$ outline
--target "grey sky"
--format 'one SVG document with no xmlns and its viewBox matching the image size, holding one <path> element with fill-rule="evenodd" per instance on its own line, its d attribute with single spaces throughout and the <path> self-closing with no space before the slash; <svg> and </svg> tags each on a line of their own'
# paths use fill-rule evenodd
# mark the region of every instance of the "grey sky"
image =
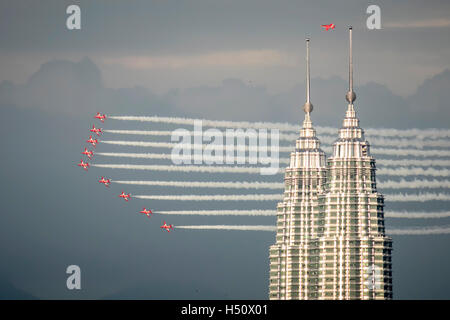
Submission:
<svg viewBox="0 0 450 320">
<path fill-rule="evenodd" d="M 107 86 L 116 87 L 142 85 L 160 93 L 174 87 L 183 88 L 207 84 L 218 84 L 225 78 L 240 78 L 266 87 L 272 93 L 297 84 L 304 70 L 304 37 L 312 37 L 312 76 L 329 77 L 335 75 L 345 77 L 347 48 L 346 26 L 352 24 L 354 28 L 356 83 L 372 81 L 387 85 L 394 93 L 402 95 L 411 94 L 423 80 L 449 67 L 450 45 L 448 41 L 450 4 L 444 1 L 379 1 L 383 30 L 370 31 L 365 28 L 367 3 L 359 1 L 276 1 L 78 1 L 82 11 L 82 31 L 65 30 L 65 9 L 71 1 L 47 1 L 43 4 L 37 2 L 3 1 L 0 8 L 0 48 L 2 73 L 0 79 L 23 82 L 35 71 L 38 65 L 54 58 L 78 60 L 87 55 L 99 65 L 104 74 Z M 330 32 L 323 31 L 319 24 L 332 22 L 336 24 L 336 29 Z M 137 58 L 147 61 L 144 68 L 134 68 L 129 64 Z M 197 63 L 210 57 L 212 63 Z M 219 54 L 225 55 L 220 63 L 217 58 Z M 261 57 L 260 63 L 254 63 L 255 57 Z"/>
<path fill-rule="evenodd" d="M 354 25 L 354 45 L 356 108 L 363 127 L 419 128 L 434 127 L 449 129 L 450 73 L 450 4 L 446 1 L 380 1 L 383 30 L 365 30 L 367 2 L 355 1 L 204 1 L 1 1 L 0 7 L 0 147 L 3 151 L 0 164 L 0 298 L 28 297 L 47 298 L 176 298 L 223 299 L 234 298 L 267 299 L 268 247 L 274 240 L 274 234 L 254 232 L 178 231 L 168 236 L 158 228 L 163 217 L 155 215 L 149 220 L 135 213 L 145 205 L 155 210 L 266 209 L 276 208 L 276 202 L 254 203 L 175 202 L 134 200 L 127 204 L 117 198 L 122 188 L 112 185 L 109 190 L 96 183 L 100 174 L 118 179 L 205 180 L 253 180 L 251 176 L 232 174 L 213 177 L 199 174 L 109 171 L 97 168 L 86 173 L 76 167 L 96 111 L 108 114 L 196 117 L 221 120 L 286 121 L 299 124 L 304 116 L 300 108 L 304 100 L 304 37 L 311 36 L 312 101 L 315 107 L 312 118 L 315 125 L 339 127 L 346 108 L 348 25 Z M 450 276 L 450 258 L 442 253 L 448 251 L 449 236 L 394 236 L 394 298 L 449 298 Z M 273 217 L 210 217 L 173 217 L 174 224 L 275 224 Z M 448 210 L 448 202 L 437 201 L 428 203 L 388 203 L 388 210 L 438 211 Z M 84 290 L 70 293 L 65 286 L 67 264 L 79 264 L 82 268 Z M 81 4 L 82 31 L 69 31 L 65 28 L 66 6 L 73 3 Z M 136 187 L 131 193 L 151 194 L 213 193 L 218 191 Z M 147 124 L 107 122 L 102 127 L 121 129 L 148 129 Z M 431 222 L 390 219 L 385 223 L 390 227 L 421 226 Z M 96 150 L 108 152 L 125 150 L 100 144 Z M 336 29 L 326 32 L 319 26 L 324 23 L 336 23 Z M 174 126 L 151 124 L 154 130 L 172 130 Z M 450 224 L 450 219 L 441 219 L 434 224 Z M 266 178 L 281 183 L 282 176 Z"/>
</svg>

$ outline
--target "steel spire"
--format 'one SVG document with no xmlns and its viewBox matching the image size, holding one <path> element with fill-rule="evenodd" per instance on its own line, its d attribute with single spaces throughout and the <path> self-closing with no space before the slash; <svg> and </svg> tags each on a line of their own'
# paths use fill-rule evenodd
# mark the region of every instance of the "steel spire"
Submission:
<svg viewBox="0 0 450 320">
<path fill-rule="evenodd" d="M 352 52 L 352 28 L 350 25 L 349 30 L 349 90 L 346 95 L 346 100 L 347 100 L 349 104 L 354 104 L 353 103 L 356 99 L 356 95 L 353 90 L 353 71 Z"/>
</svg>

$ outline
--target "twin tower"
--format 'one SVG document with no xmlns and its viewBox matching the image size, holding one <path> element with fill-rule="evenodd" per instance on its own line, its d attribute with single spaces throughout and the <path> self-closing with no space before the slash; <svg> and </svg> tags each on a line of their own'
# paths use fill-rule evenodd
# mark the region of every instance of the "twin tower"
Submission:
<svg viewBox="0 0 450 320">
<path fill-rule="evenodd" d="M 285 172 L 285 190 L 283 200 L 277 207 L 277 226 L 276 243 L 270 247 L 270 272 L 269 299 L 392 299 L 392 266 L 391 261 L 392 239 L 385 235 L 384 218 L 384 196 L 377 192 L 375 159 L 370 155 L 370 146 L 359 123 L 353 104 L 356 98 L 353 87 L 352 40 L 352 28 L 349 27 L 349 90 L 346 95 L 348 106 L 338 138 L 333 145 L 333 155 L 328 159 L 321 148 L 310 118 L 313 106 L 310 100 L 309 39 L 306 40 L 307 58 L 306 102 L 303 107 L 306 114 L 295 149 L 290 156 L 290 163 Z"/>
</svg>

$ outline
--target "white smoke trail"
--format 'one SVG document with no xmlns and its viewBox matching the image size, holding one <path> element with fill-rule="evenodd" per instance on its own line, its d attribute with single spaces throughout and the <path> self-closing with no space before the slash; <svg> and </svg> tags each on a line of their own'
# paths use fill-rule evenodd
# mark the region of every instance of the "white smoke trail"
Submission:
<svg viewBox="0 0 450 320">
<path fill-rule="evenodd" d="M 101 140 L 100 142 L 105 144 L 120 145 L 129 146 L 146 147 L 167 148 L 171 148 L 175 147 L 175 143 L 157 142 L 136 141 L 119 141 Z"/>
<path fill-rule="evenodd" d="M 372 146 L 372 149 L 376 150 L 379 147 L 386 147 L 404 148 L 411 147 L 415 149 L 422 149 L 426 147 L 430 148 L 431 147 L 446 148 L 450 147 L 450 141 L 447 139 L 430 140 L 416 139 L 400 139 L 380 137 L 366 137 Z M 320 135 L 320 140 L 322 144 L 326 147 L 331 147 L 336 140 L 336 134 L 331 136 L 325 135 Z M 293 141 L 292 140 L 292 135 L 285 136 L 284 135 L 282 139 L 280 133 L 280 140 L 284 140 L 288 140 L 287 137 L 291 138 L 289 141 Z"/>
<path fill-rule="evenodd" d="M 247 194 L 245 195 L 142 195 L 135 196 L 133 197 L 143 199 L 164 200 L 196 201 L 264 201 L 283 200 L 283 194 Z M 408 194 L 398 193 L 400 194 L 386 194 L 385 197 L 387 201 L 396 202 L 422 202 L 439 200 L 437 201 L 450 201 L 450 194 L 438 193 L 430 193 Z"/>
<path fill-rule="evenodd" d="M 276 210 L 201 210 L 195 211 L 159 211 L 155 213 L 166 215 L 193 215 L 216 216 L 229 215 L 234 216 L 272 216 L 276 215 Z"/>
<path fill-rule="evenodd" d="M 185 225 L 183 226 L 176 226 L 173 228 L 178 229 L 205 230 L 229 230 L 252 231 L 265 231 L 276 232 L 276 226 L 264 225 Z M 438 226 L 436 227 L 401 229 L 387 229 L 385 234 L 392 235 L 425 235 L 450 234 L 450 227 L 442 227 Z"/>
<path fill-rule="evenodd" d="M 450 130 L 446 129 L 436 129 L 432 128 L 428 129 L 402 129 L 404 130 L 399 129 L 395 129 L 379 128 L 381 129 L 373 128 L 369 128 L 364 130 L 367 135 L 370 136 L 398 137 L 409 138 L 419 138 L 423 139 L 428 138 L 428 139 L 449 138 L 450 136 Z"/>
<path fill-rule="evenodd" d="M 238 182 L 240 181 L 232 182 L 224 182 L 202 181 L 110 181 L 113 183 L 121 184 L 138 185 L 161 186 L 179 187 L 196 188 L 214 188 L 247 189 L 281 189 L 285 186 L 283 183 L 269 182 Z"/>
<path fill-rule="evenodd" d="M 389 146 L 401 148 L 412 147 L 421 149 L 425 147 L 429 147 L 448 148 L 450 147 L 450 142 L 448 139 L 444 140 L 441 139 L 437 140 L 410 139 L 402 139 L 384 138 L 380 138 L 382 137 L 376 138 L 373 137 L 368 139 L 372 146 Z"/>
<path fill-rule="evenodd" d="M 402 166 L 418 166 L 429 167 L 433 166 L 444 167 L 450 167 L 450 160 L 414 159 L 377 159 L 377 164 L 384 167 L 391 166 L 397 167 Z M 111 153 L 99 152 L 95 154 L 101 156 L 114 157 L 133 158 L 154 159 L 173 160 L 173 156 L 175 160 L 185 160 L 187 161 L 193 159 L 190 157 L 184 157 L 180 155 L 176 155 L 157 153 Z M 257 159 L 249 158 L 235 157 L 236 162 L 245 161 L 255 160 Z M 278 163 L 290 164 L 290 159 L 288 158 L 280 158 Z M 206 161 L 213 161 L 217 159 L 213 157 L 209 157 L 204 155 L 203 158 Z M 260 161 L 270 161 L 270 158 L 261 158 Z"/>
<path fill-rule="evenodd" d="M 400 148 L 412 147 L 422 149 L 425 147 L 437 147 L 446 148 L 450 147 L 450 140 L 434 140 L 412 139 L 393 139 L 391 138 L 387 139 L 382 137 L 378 138 L 372 137 L 369 140 L 373 146 L 388 146 Z M 159 136 L 171 136 L 174 132 L 168 130 L 162 131 L 150 130 L 102 130 L 106 133 L 129 135 Z M 324 135 L 320 137 L 320 139 L 324 146 L 330 146 L 334 143 L 336 139 L 335 135 L 330 136 L 328 135 Z M 285 134 L 281 133 L 278 138 L 283 141 L 288 141 L 292 142 L 298 139 L 298 134 Z M 245 132 L 236 132 L 236 136 L 245 136 Z M 204 132 L 199 132 L 198 135 L 204 135 Z M 195 131 L 190 134 L 195 135 Z"/>
<path fill-rule="evenodd" d="M 234 181 L 226 182 L 222 181 L 218 182 L 212 181 L 165 181 L 149 180 L 145 181 L 135 180 L 129 181 L 112 181 L 112 183 L 134 185 L 163 186 L 193 188 L 215 188 L 238 189 L 283 189 L 285 185 L 283 183 L 271 182 L 260 182 L 254 181 L 250 182 L 246 181 L 242 182 L 238 181 Z M 377 183 L 378 187 L 388 189 L 408 189 L 441 188 L 450 188 L 450 181 L 446 180 L 445 181 L 433 180 L 422 180 L 418 179 L 412 180 L 405 180 L 403 179 L 399 181 L 394 181 L 390 180 L 386 181 L 381 181 Z"/>
<path fill-rule="evenodd" d="M 171 136 L 173 132 L 174 131 L 157 131 L 139 130 L 102 130 L 106 133 L 120 134 L 131 135 L 141 135 L 160 136 Z"/>
<path fill-rule="evenodd" d="M 99 152 L 94 155 L 100 156 L 113 157 L 133 158 L 150 159 L 156 159 L 171 160 L 173 156 L 170 154 L 148 153 L 111 153 Z M 193 157 L 183 157 L 179 155 L 178 154 L 177 159 L 182 160 L 189 160 Z"/>
<path fill-rule="evenodd" d="M 450 165 L 450 160 L 446 160 L 426 159 L 376 159 L 376 161 L 377 165 L 386 166 L 393 166 L 397 167 L 402 166 L 418 166 L 429 167 L 433 166 L 444 167 L 449 167 Z"/>
<path fill-rule="evenodd" d="M 136 130 L 103 130 L 103 132 L 108 133 L 131 135 L 164 136 L 172 136 L 173 132 L 173 131 L 158 131 Z M 298 137 L 298 134 L 281 134 L 280 132 L 279 136 L 279 140 L 294 142 Z M 241 136 L 246 137 L 246 133 L 244 132 L 236 132 L 234 135 L 237 137 Z M 201 136 L 206 134 L 203 132 L 198 132 L 198 135 L 196 131 L 189 133 L 193 136 L 197 135 Z"/>
<path fill-rule="evenodd" d="M 272 231 L 270 232 L 276 231 L 276 227 L 272 226 L 264 225 L 186 225 L 184 226 L 175 226 L 175 229 L 185 229 L 208 230 L 230 230 L 251 231 Z"/>
<path fill-rule="evenodd" d="M 231 128 L 278 129 L 286 131 L 298 132 L 300 128 L 299 124 L 280 123 L 268 122 L 228 121 L 219 121 L 203 119 L 198 119 L 174 117 L 144 116 L 110 116 L 109 119 L 130 121 L 151 122 L 187 125 L 193 125 L 197 121 L 202 121 L 202 126 Z M 379 128 L 381 129 L 370 128 L 365 130 L 368 136 L 396 137 L 409 138 L 426 138 L 433 139 L 450 137 L 450 130 L 446 129 L 408 129 L 404 130 Z M 315 128 L 319 134 L 323 134 L 334 135 L 338 132 L 338 128 L 328 127 L 319 127 Z"/>
<path fill-rule="evenodd" d="M 394 181 L 390 180 L 386 181 L 381 181 L 377 183 L 378 187 L 382 188 L 391 189 L 410 189 L 439 188 L 450 188 L 450 180 L 444 180 L 442 181 L 434 179 L 435 180 L 423 180 L 419 179 L 409 180 L 402 179 L 399 181 Z"/>
<path fill-rule="evenodd" d="M 450 174 L 450 169 L 439 169 L 430 168 L 426 169 L 415 167 L 406 168 L 406 167 L 393 168 L 389 168 L 383 167 L 378 170 L 378 175 L 399 176 L 427 176 L 444 177 L 448 177 Z"/>
<path fill-rule="evenodd" d="M 97 167 L 115 169 L 142 170 L 177 172 L 193 172 L 216 173 L 245 173 L 252 174 L 261 173 L 261 169 L 266 168 L 264 167 L 222 166 L 211 166 L 203 165 L 199 166 L 193 165 L 194 166 L 186 165 L 142 165 L 120 164 L 91 164 L 92 167 Z M 438 170 L 432 168 L 426 169 L 412 167 L 414 168 L 401 168 L 395 169 L 383 168 L 379 169 L 379 175 L 394 176 L 433 176 L 446 177 L 450 175 L 450 170 L 446 169 Z M 282 170 L 278 170 L 277 174 L 283 174 Z"/>
<path fill-rule="evenodd" d="M 437 226 L 435 227 L 420 228 L 402 229 L 396 229 L 386 230 L 387 235 L 432 235 L 445 234 L 449 234 L 450 232 L 450 227 L 445 227 Z"/>
<path fill-rule="evenodd" d="M 384 214 L 385 217 L 392 218 L 396 218 L 415 219 L 419 219 L 440 218 L 445 218 L 450 217 L 450 213 L 449 211 L 443 212 L 409 212 L 405 211 L 399 212 L 393 211 L 389 211 Z"/>
<path fill-rule="evenodd" d="M 450 157 L 450 150 L 443 150 L 435 149 L 429 150 L 407 149 L 403 149 L 395 148 L 391 149 L 383 148 L 372 148 L 371 153 L 375 155 L 384 154 L 382 155 L 399 156 L 403 156 L 426 157 Z"/>
<path fill-rule="evenodd" d="M 159 142 L 135 141 L 102 140 L 99 142 L 107 144 L 130 146 L 143 147 L 166 148 L 172 149 L 176 147 L 185 147 L 189 150 L 199 149 L 202 150 L 209 144 L 188 144 Z M 383 154 L 393 156 L 405 156 L 409 155 L 421 157 L 446 157 L 450 156 L 450 150 L 429 150 L 407 149 L 396 149 L 378 148 L 371 151 L 374 155 Z M 255 151 L 259 151 L 259 146 L 235 145 L 234 150 Z M 280 146 L 278 148 L 279 152 L 292 152 L 296 148 L 288 146 Z M 323 147 L 323 150 L 328 153 L 332 153 L 332 149 L 328 147 Z M 221 147 L 224 152 L 225 150 L 225 145 Z"/>
<path fill-rule="evenodd" d="M 398 194 L 389 194 L 385 195 L 387 201 L 396 202 L 416 202 L 437 201 L 450 201 L 450 194 L 440 193 L 428 193 L 410 194 L 406 194 L 400 193 Z"/>
<path fill-rule="evenodd" d="M 431 149 L 429 150 L 412 149 L 392 148 L 371 148 L 370 153 L 376 156 L 381 155 L 385 155 L 399 157 L 403 156 L 424 157 L 450 157 L 450 150 Z M 324 146 L 322 147 L 323 151 L 329 154 L 333 153 L 333 147 Z M 288 149 L 284 150 L 280 150 L 280 152 L 288 152 Z"/>
<path fill-rule="evenodd" d="M 166 200 L 189 201 L 266 201 L 281 200 L 283 196 L 280 194 L 249 194 L 245 195 L 136 195 L 132 197 L 140 199 L 157 200 Z"/>
<path fill-rule="evenodd" d="M 189 150 L 193 150 L 197 149 L 202 150 L 209 144 L 188 144 L 174 143 L 158 142 L 136 141 L 126 141 L 104 140 L 100 140 L 101 143 L 117 145 L 145 147 L 164 148 L 168 148 L 172 149 L 176 147 L 182 148 L 184 147 Z M 238 145 L 240 144 L 232 146 L 234 150 L 255 151 L 259 151 L 259 146 L 254 147 L 256 146 Z M 294 151 L 294 147 L 286 147 L 280 146 L 282 147 L 278 147 L 279 152 L 290 152 Z M 220 146 L 221 150 L 225 152 L 227 146 L 223 145 L 224 146 Z M 267 148 L 270 150 L 270 147 Z"/>
<path fill-rule="evenodd" d="M 177 161 L 192 161 L 193 157 L 178 155 L 165 154 L 153 153 L 108 153 L 100 152 L 95 154 L 97 155 L 111 157 L 137 158 L 146 159 L 157 159 Z M 273 159 L 269 158 L 242 157 L 237 156 L 233 158 L 236 163 L 250 163 L 259 161 L 262 163 L 268 163 Z M 216 159 L 218 158 L 204 155 L 202 157 L 203 161 L 209 161 L 213 162 L 218 160 Z M 283 158 L 279 159 L 279 163 L 283 163 L 286 164 L 290 163 L 290 159 Z"/>
<path fill-rule="evenodd" d="M 119 164 L 91 164 L 91 167 L 95 167 L 115 169 L 142 170 L 158 171 L 175 172 L 192 172 L 215 173 L 244 173 L 253 174 L 260 173 L 261 168 L 253 167 L 212 166 L 189 166 L 185 165 L 181 166 L 173 165 L 141 165 Z"/>
<path fill-rule="evenodd" d="M 166 215 L 190 215 L 213 216 L 223 216 L 227 215 L 236 216 L 276 216 L 276 210 L 189 210 L 185 211 L 159 211 L 155 213 Z M 431 219 L 446 218 L 450 217 L 450 211 L 442 212 L 410 212 L 404 211 L 400 212 L 394 211 L 389 211 L 384 213 L 384 217 L 389 218 L 419 219 Z"/>
<path fill-rule="evenodd" d="M 264 129 L 279 129 L 281 130 L 298 132 L 300 127 L 299 125 L 295 125 L 286 123 L 256 122 L 239 121 L 226 121 L 216 120 L 198 119 L 175 117 L 144 116 L 110 116 L 109 119 L 131 121 L 149 122 L 164 123 L 184 125 L 194 125 L 196 121 L 201 121 L 203 126 L 211 127 L 234 128 L 241 128 Z M 335 134 L 338 130 L 331 128 Z"/>
</svg>

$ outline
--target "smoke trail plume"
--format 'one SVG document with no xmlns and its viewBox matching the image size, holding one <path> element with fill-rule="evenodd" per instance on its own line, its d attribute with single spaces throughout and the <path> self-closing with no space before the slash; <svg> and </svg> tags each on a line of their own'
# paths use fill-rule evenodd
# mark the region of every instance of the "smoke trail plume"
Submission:
<svg viewBox="0 0 450 320">
<path fill-rule="evenodd" d="M 214 188 L 247 189 L 284 189 L 284 183 L 270 182 L 259 182 L 255 181 L 251 182 L 247 181 L 242 182 L 238 181 L 221 182 L 209 181 L 163 181 L 149 180 L 145 181 L 137 180 L 133 180 L 129 181 L 112 181 L 113 183 L 122 184 L 137 185 L 160 186 L 195 188 Z M 417 179 L 410 181 L 403 179 L 399 181 L 393 181 L 391 180 L 378 182 L 378 187 L 388 189 L 404 189 L 437 188 L 450 188 L 450 181 L 428 180 L 423 180 Z"/>
<path fill-rule="evenodd" d="M 367 135 L 370 136 L 398 137 L 407 138 L 419 138 L 423 139 L 428 138 L 428 139 L 449 138 L 450 136 L 450 130 L 446 129 L 408 129 L 404 130 L 396 129 L 382 129 L 370 128 L 364 130 Z"/>
<path fill-rule="evenodd" d="M 185 229 L 208 230 L 231 230 L 252 231 L 272 231 L 270 232 L 276 231 L 276 227 L 272 226 L 264 225 L 187 225 L 185 226 L 175 226 L 175 229 Z"/>
<path fill-rule="evenodd" d="M 450 151 L 448 150 L 433 149 L 427 150 L 412 149 L 390 148 L 371 148 L 370 152 L 374 155 L 385 155 L 399 157 L 403 156 L 424 157 L 450 157 Z M 332 154 L 334 148 L 325 146 L 321 148 L 327 153 Z M 287 150 L 280 150 L 280 152 L 287 152 Z"/>
<path fill-rule="evenodd" d="M 449 211 L 443 212 L 409 212 L 405 211 L 399 212 L 393 211 L 389 211 L 384 214 L 385 217 L 392 218 L 396 218 L 415 219 L 419 219 L 440 218 L 445 218 L 450 217 L 450 213 Z"/>
<path fill-rule="evenodd" d="M 196 211 L 193 210 L 189 211 L 159 211 L 155 213 L 166 215 L 188 215 L 221 216 L 225 215 L 238 216 L 272 216 L 276 215 L 276 210 L 198 210 Z"/>
<path fill-rule="evenodd" d="M 101 143 L 128 146 L 145 147 L 164 148 L 168 148 L 172 149 L 176 147 L 185 148 L 192 150 L 198 149 L 203 150 L 209 144 L 188 144 L 174 143 L 158 142 L 136 141 L 122 141 L 106 140 L 102 140 Z M 259 151 L 259 146 L 253 147 L 255 146 L 239 145 L 240 144 L 231 146 L 235 149 L 233 150 L 254 151 Z M 278 147 L 279 152 L 290 152 L 294 151 L 294 147 L 286 147 L 280 146 L 282 147 Z M 227 146 L 223 144 L 222 149 L 225 153 L 226 147 Z"/>
<path fill-rule="evenodd" d="M 189 166 L 185 165 L 181 166 L 173 165 L 141 165 L 119 164 L 91 164 L 91 167 L 95 167 L 115 169 L 140 170 L 160 171 L 175 172 L 192 172 L 215 173 L 244 173 L 253 174 L 260 173 L 261 168 L 257 167 L 249 167 L 215 166 Z"/>
<path fill-rule="evenodd" d="M 158 171 L 177 172 L 193 172 L 216 173 L 243 173 L 254 174 L 261 173 L 261 169 L 266 167 L 255 167 L 233 166 L 211 166 L 203 165 L 199 166 L 193 165 L 142 165 L 120 164 L 91 164 L 92 167 L 97 167 L 115 169 L 142 170 Z M 379 175 L 392 176 L 433 176 L 446 177 L 450 175 L 450 170 L 446 169 L 438 170 L 432 168 L 426 169 L 418 168 L 412 167 L 414 168 L 401 168 L 395 169 L 383 168 L 379 169 Z M 282 170 L 278 170 L 278 174 L 283 173 Z"/>
<path fill-rule="evenodd" d="M 447 139 L 432 140 L 414 139 L 400 139 L 386 138 L 381 137 L 377 138 L 368 138 L 371 144 L 375 146 L 390 146 L 400 148 L 412 147 L 421 149 L 425 147 L 431 147 L 446 148 L 450 147 L 450 141 Z"/>
<path fill-rule="evenodd" d="M 427 157 L 449 157 L 450 155 L 450 151 L 448 150 L 441 150 L 437 149 L 429 150 L 407 149 L 402 149 L 396 148 L 398 149 L 376 148 L 372 148 L 371 151 L 374 155 L 381 154 L 393 156 L 404 156 Z"/>
<path fill-rule="evenodd" d="M 450 201 L 450 194 L 438 193 L 429 193 L 409 194 L 405 194 L 399 193 L 401 194 L 388 194 L 385 196 L 387 200 L 387 201 L 396 202 L 414 202 L 439 201 Z"/>
<path fill-rule="evenodd" d="M 391 189 L 413 189 L 418 188 L 416 189 L 425 188 L 450 188 L 450 180 L 444 180 L 442 181 L 434 179 L 435 180 L 423 180 L 419 179 L 409 180 L 402 179 L 399 181 L 394 181 L 390 180 L 386 181 L 381 181 L 377 183 L 378 187 L 382 188 Z"/>
<path fill-rule="evenodd" d="M 189 215 L 212 216 L 224 216 L 228 215 L 233 216 L 276 216 L 276 210 L 196 210 L 178 211 L 159 211 L 155 213 L 166 215 Z M 431 219 L 446 218 L 450 217 L 450 211 L 440 212 L 410 212 L 404 211 L 400 212 L 396 211 L 389 211 L 384 213 L 384 217 L 389 218 L 418 219 Z"/>
<path fill-rule="evenodd" d="M 388 146 L 402 148 L 411 147 L 421 149 L 425 147 L 435 147 L 446 148 L 450 147 L 450 140 L 435 140 L 413 139 L 394 139 L 390 138 L 388 139 L 381 137 L 377 138 L 373 137 L 369 139 L 373 146 Z M 149 130 L 102 130 L 106 133 L 129 135 L 159 136 L 171 136 L 174 131 L 167 130 L 163 131 Z M 335 142 L 336 138 L 334 135 L 322 135 L 320 138 L 321 142 L 326 146 L 331 146 Z M 298 139 L 298 134 L 293 134 L 281 133 L 278 138 L 283 141 L 288 141 L 292 142 Z M 236 132 L 236 136 L 246 136 L 245 132 Z M 193 131 L 190 135 L 194 135 L 198 132 Z M 204 135 L 204 132 L 199 132 L 199 135 Z"/>
<path fill-rule="evenodd" d="M 430 140 L 418 139 L 396 139 L 391 137 L 387 138 L 383 137 L 368 137 L 369 142 L 373 146 L 373 150 L 379 147 L 385 147 L 406 148 L 411 147 L 416 150 L 426 148 L 424 147 L 446 148 L 450 147 L 450 141 L 447 139 Z M 327 136 L 329 135 L 320 135 L 320 140 L 324 146 L 329 147 L 337 140 L 335 135 Z M 287 137 L 291 138 L 289 141 L 292 141 L 292 135 L 285 136 L 281 139 L 281 134 L 279 139 L 283 140 L 288 140 Z"/>
<path fill-rule="evenodd" d="M 98 156 L 117 157 L 130 158 L 153 159 L 169 160 L 178 161 L 191 161 L 193 157 L 187 156 L 176 155 L 155 153 L 111 153 L 99 152 L 95 154 Z M 257 158 L 249 156 L 250 157 L 241 157 L 237 156 L 233 159 L 238 163 L 244 163 L 246 162 L 251 163 L 255 163 L 259 161 L 263 163 L 269 163 L 271 160 L 271 158 Z M 202 157 L 203 161 L 210 161 L 212 162 L 217 161 L 217 157 L 212 157 L 204 155 Z M 290 159 L 284 158 L 279 159 L 279 163 L 283 163 L 286 164 L 290 163 Z"/>
<path fill-rule="evenodd" d="M 395 166 L 393 167 L 406 166 L 418 166 L 429 167 L 433 166 L 444 167 L 450 167 L 450 160 L 417 159 L 377 159 L 377 164 L 384 167 Z M 192 157 L 184 157 L 180 155 L 175 155 L 159 153 L 113 153 L 99 152 L 95 154 L 98 156 L 115 157 L 132 158 L 153 159 L 172 160 L 173 156 L 177 160 L 191 160 Z M 235 157 L 237 162 L 242 161 L 246 161 L 250 162 L 258 159 L 249 158 Z M 280 163 L 289 164 L 291 159 L 287 158 L 280 158 L 279 161 Z M 213 161 L 217 159 L 213 157 L 209 157 L 204 155 L 203 158 L 206 161 Z M 271 158 L 259 158 L 263 161 L 269 161 Z"/>
<path fill-rule="evenodd" d="M 157 200 L 165 200 L 188 201 L 267 201 L 282 200 L 282 194 L 247 194 L 245 195 L 135 195 L 134 198 L 142 199 Z"/>
<path fill-rule="evenodd" d="M 197 121 L 202 121 L 203 126 L 215 127 L 234 128 L 273 129 L 278 129 L 286 131 L 299 132 L 299 125 L 295 124 L 266 122 L 228 121 L 219 121 L 203 119 L 198 119 L 174 117 L 144 116 L 110 116 L 109 119 L 131 121 L 152 122 L 187 125 L 193 125 Z M 365 130 L 368 136 L 374 136 L 391 137 L 433 139 L 450 137 L 450 130 L 446 129 L 409 129 L 405 130 L 380 128 L 380 129 L 370 128 Z M 338 128 L 326 127 L 317 127 L 316 129 L 319 134 L 323 134 L 334 135 L 338 132 Z"/>
<path fill-rule="evenodd" d="M 435 227 L 420 228 L 410 229 L 396 229 L 386 230 L 387 235 L 432 235 L 445 234 L 449 234 L 450 232 L 450 227 L 445 227 L 437 226 Z"/>
<path fill-rule="evenodd" d="M 267 182 L 225 182 L 203 181 L 155 181 L 151 180 L 149 181 L 112 181 L 112 183 L 122 184 L 137 185 L 162 186 L 178 187 L 197 188 L 215 188 L 248 189 L 281 189 L 285 186 L 283 183 Z"/>
<path fill-rule="evenodd" d="M 247 194 L 245 195 L 142 195 L 135 196 L 133 197 L 143 199 L 164 200 L 196 201 L 267 201 L 282 200 L 283 196 L 282 194 Z M 437 193 L 401 194 L 385 194 L 387 201 L 396 202 L 422 202 L 439 200 L 444 201 L 450 201 L 450 194 Z"/>
<path fill-rule="evenodd" d="M 97 156 L 116 157 L 131 158 L 152 159 L 156 159 L 171 160 L 173 156 L 170 154 L 148 153 L 111 153 L 99 152 L 95 154 Z M 186 157 L 178 156 L 177 159 L 184 160 L 188 160 L 192 157 Z"/>
<path fill-rule="evenodd" d="M 173 132 L 168 130 L 164 131 L 159 131 L 137 130 L 103 130 L 103 132 L 108 133 L 118 134 L 131 135 L 157 136 L 172 136 Z M 298 137 L 298 134 L 279 134 L 279 140 L 289 141 L 291 142 L 295 141 Z M 246 137 L 246 133 L 244 132 L 236 132 L 235 135 L 236 137 L 243 136 L 241 137 Z M 194 132 L 189 133 L 193 136 L 195 136 L 197 132 L 194 131 Z M 203 132 L 198 132 L 200 136 L 206 134 Z"/>
<path fill-rule="evenodd" d="M 299 131 L 299 125 L 294 125 L 286 123 L 257 122 L 238 121 L 220 121 L 214 120 L 198 119 L 175 117 L 144 116 L 110 116 L 109 119 L 130 121 L 151 122 L 164 123 L 184 125 L 194 125 L 196 121 L 201 121 L 203 126 L 211 127 L 234 128 L 241 128 L 264 129 L 282 129 L 286 131 L 292 131 L 296 132 Z M 337 129 L 333 129 L 335 134 L 336 130 Z"/>
<path fill-rule="evenodd" d="M 393 156 L 405 156 L 409 155 L 423 157 L 446 157 L 450 156 L 450 151 L 446 150 L 429 150 L 407 149 L 398 149 L 376 148 L 371 151 L 374 155 L 383 154 Z M 172 149 L 176 147 L 185 147 L 193 150 L 198 149 L 202 150 L 209 144 L 188 144 L 184 145 L 180 143 L 153 142 L 143 141 L 128 141 L 106 140 L 102 140 L 101 143 L 117 145 L 130 146 L 143 147 L 166 148 Z M 234 150 L 255 151 L 259 151 L 259 146 L 235 145 Z M 279 152 L 284 152 L 286 153 L 294 151 L 294 147 L 285 146 L 278 147 Z M 332 153 L 332 148 L 328 147 L 322 147 L 323 150 L 328 153 Z M 225 145 L 223 145 L 223 151 L 225 151 Z"/>
<path fill-rule="evenodd" d="M 379 165 L 384 166 L 393 166 L 397 167 L 402 166 L 418 166 L 429 167 L 433 166 L 444 167 L 449 167 L 450 165 L 450 160 L 446 160 L 426 159 L 376 159 L 376 163 Z"/>
<path fill-rule="evenodd" d="M 250 174 L 261 173 L 261 169 L 266 167 L 248 167 L 226 166 L 209 166 L 205 165 L 197 166 L 181 165 L 183 166 L 171 165 L 143 165 L 121 164 L 91 164 L 92 167 L 115 169 L 138 170 L 163 171 L 172 172 L 194 172 L 217 173 L 246 173 Z M 425 176 L 448 177 L 450 173 L 450 170 L 446 169 L 438 170 L 431 168 L 427 169 L 417 168 L 400 168 L 396 169 L 382 168 L 379 171 L 379 175 L 392 176 Z M 282 170 L 278 170 L 278 174 L 283 173 Z"/>
<path fill-rule="evenodd" d="M 276 227 L 267 225 L 185 225 L 183 226 L 175 226 L 175 229 L 208 230 L 229 230 L 252 231 L 268 231 L 272 232 L 276 231 Z M 432 227 L 411 229 L 389 229 L 385 231 L 389 235 L 425 235 L 450 234 L 450 227 Z"/>
<path fill-rule="evenodd" d="M 426 169 L 414 167 L 409 168 L 403 167 L 393 169 L 384 167 L 379 169 L 379 175 L 400 176 L 427 176 L 444 177 L 448 177 L 450 174 L 450 169 L 439 169 L 430 168 Z"/>
</svg>

